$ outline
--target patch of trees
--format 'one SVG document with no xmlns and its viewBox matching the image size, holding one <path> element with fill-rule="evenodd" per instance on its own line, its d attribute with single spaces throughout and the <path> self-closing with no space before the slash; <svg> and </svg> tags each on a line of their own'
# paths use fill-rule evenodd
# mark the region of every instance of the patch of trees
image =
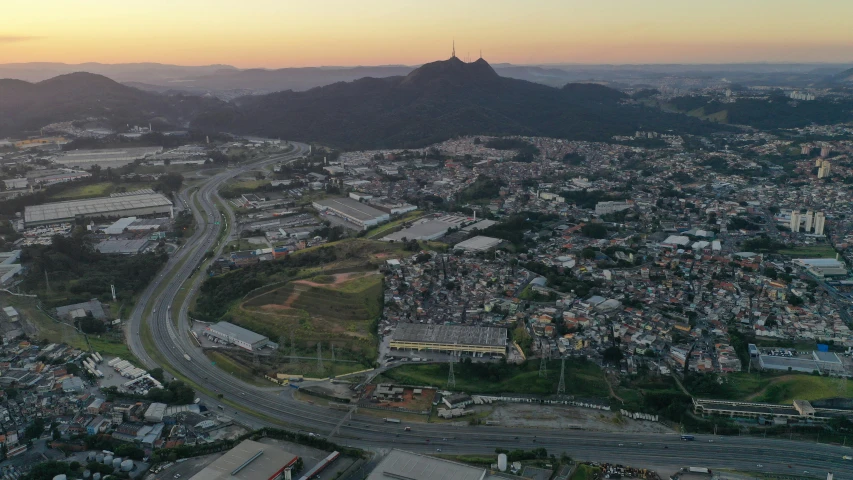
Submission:
<svg viewBox="0 0 853 480">
<path fill-rule="evenodd" d="M 165 388 L 156 388 L 149 390 L 146 398 L 151 401 L 169 404 L 175 404 L 180 405 L 193 403 L 196 394 L 192 388 L 180 381 L 174 381 L 165 385 Z"/>
<path fill-rule="evenodd" d="M 512 138 L 496 138 L 488 141 L 485 145 L 486 147 L 501 150 L 515 150 L 516 154 L 512 161 L 529 163 L 533 161 L 539 156 L 540 152 L 538 148 L 532 144 L 524 140 Z"/>
<path fill-rule="evenodd" d="M 608 229 L 604 224 L 600 223 L 588 223 L 583 225 L 581 229 L 581 233 L 585 236 L 592 238 L 599 239 L 604 239 L 607 235 Z"/>
<path fill-rule="evenodd" d="M 571 152 L 573 153 L 568 153 L 563 156 L 563 162 L 571 166 L 578 166 L 582 165 L 586 161 L 586 157 L 582 155 L 575 152 Z"/>
<path fill-rule="evenodd" d="M 763 235 L 744 241 L 742 246 L 744 251 L 757 252 L 755 253 L 768 252 L 775 252 L 779 250 L 787 248 L 787 245 L 781 242 L 776 241 L 764 235 Z"/>
<path fill-rule="evenodd" d="M 479 176 L 474 182 L 463 189 L 457 196 L 458 201 L 463 203 L 468 202 L 491 199 L 498 197 L 500 193 L 500 188 L 506 185 L 501 180 L 483 176 Z"/>
<path fill-rule="evenodd" d="M 548 286 L 551 288 L 564 293 L 574 292 L 578 297 L 586 297 L 597 284 L 593 282 L 579 279 L 573 276 L 570 271 L 562 272 L 556 267 L 546 265 L 536 261 L 523 264 L 523 267 L 546 278 Z"/>
<path fill-rule="evenodd" d="M 732 229 L 740 230 L 755 231 L 760 229 L 760 226 L 756 224 L 748 219 L 743 217 L 731 217 L 728 222 L 728 227 Z"/>
<path fill-rule="evenodd" d="M 96 298 L 107 300 L 111 299 L 110 286 L 115 285 L 118 299 L 128 299 L 146 287 L 169 257 L 163 253 L 147 253 L 129 256 L 119 255 L 108 255 L 97 252 L 81 238 L 74 236 L 68 237 L 54 236 L 50 245 L 25 247 L 21 255 L 22 261 L 29 266 L 28 274 L 24 278 L 21 284 L 24 290 L 32 292 L 42 292 L 46 290 L 45 272 L 47 272 L 51 288 L 54 292 L 64 296 L 60 300 L 67 303 L 81 302 Z"/>
<path fill-rule="evenodd" d="M 179 191 L 185 178 L 181 175 L 176 173 L 167 173 L 160 176 L 157 183 L 154 188 L 155 190 L 166 193 L 173 193 Z"/>
<path fill-rule="evenodd" d="M 103 321 L 96 319 L 90 315 L 92 314 L 87 312 L 87 316 L 83 317 L 79 319 L 75 322 L 82 331 L 87 334 L 100 334 L 106 332 L 106 326 Z"/>
<path fill-rule="evenodd" d="M 628 198 L 626 195 L 619 195 L 609 194 L 599 190 L 590 191 L 585 189 L 578 191 L 563 191 L 560 195 L 564 197 L 567 203 L 573 203 L 580 208 L 585 208 L 590 209 L 595 207 L 596 203 L 603 201 L 611 201 L 624 200 Z"/>
</svg>

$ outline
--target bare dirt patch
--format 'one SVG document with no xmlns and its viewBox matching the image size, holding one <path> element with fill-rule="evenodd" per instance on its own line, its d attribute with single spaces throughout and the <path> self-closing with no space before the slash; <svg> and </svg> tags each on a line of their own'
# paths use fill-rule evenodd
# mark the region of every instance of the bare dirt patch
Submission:
<svg viewBox="0 0 853 480">
<path fill-rule="evenodd" d="M 336 286 L 341 284 L 355 277 L 360 276 L 364 276 L 366 272 L 350 272 L 346 273 L 342 273 L 331 275 L 335 279 L 329 283 L 320 283 L 309 280 L 298 280 L 293 283 L 300 284 L 312 286 L 317 287 L 325 287 Z"/>
<path fill-rule="evenodd" d="M 492 412 L 484 420 L 500 422 L 501 426 L 568 429 L 572 428 L 595 431 L 639 433 L 672 433 L 670 429 L 659 423 L 634 420 L 622 417 L 616 412 L 612 412 L 574 407 L 562 406 L 515 404 L 499 404 L 489 407 L 475 407 L 475 411 L 481 408 L 492 408 Z"/>
</svg>

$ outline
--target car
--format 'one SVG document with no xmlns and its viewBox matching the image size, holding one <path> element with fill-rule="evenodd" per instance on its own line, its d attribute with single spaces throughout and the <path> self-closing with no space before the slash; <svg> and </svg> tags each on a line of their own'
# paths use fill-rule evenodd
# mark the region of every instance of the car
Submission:
<svg viewBox="0 0 853 480">
<path fill-rule="evenodd" d="M 763 466 L 762 464 L 758 464 L 756 465 L 758 468 L 762 468 Z"/>
<path fill-rule="evenodd" d="M 437 448 L 436 451 L 437 452 L 442 452 L 442 449 L 441 448 Z"/>
<path fill-rule="evenodd" d="M 708 441 L 709 443 L 713 443 L 715 441 L 713 439 L 709 439 Z"/>
<path fill-rule="evenodd" d="M 810 472 L 806 470 L 805 471 L 804 469 L 803 474 L 809 474 Z"/>
<path fill-rule="evenodd" d="M 619 444 L 617 445 L 621 447 L 625 445 L 623 443 L 619 443 Z"/>
<path fill-rule="evenodd" d="M 174 476 L 174 478 L 181 478 L 181 474 L 180 473 L 176 473 Z"/>
</svg>

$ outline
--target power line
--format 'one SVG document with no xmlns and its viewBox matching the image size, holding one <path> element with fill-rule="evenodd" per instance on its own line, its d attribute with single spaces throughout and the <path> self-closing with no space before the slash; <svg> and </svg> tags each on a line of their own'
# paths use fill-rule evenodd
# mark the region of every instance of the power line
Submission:
<svg viewBox="0 0 853 480">
<path fill-rule="evenodd" d="M 565 358 L 561 358 L 561 366 L 560 377 L 557 392 L 558 395 L 562 395 L 565 394 Z"/>
</svg>

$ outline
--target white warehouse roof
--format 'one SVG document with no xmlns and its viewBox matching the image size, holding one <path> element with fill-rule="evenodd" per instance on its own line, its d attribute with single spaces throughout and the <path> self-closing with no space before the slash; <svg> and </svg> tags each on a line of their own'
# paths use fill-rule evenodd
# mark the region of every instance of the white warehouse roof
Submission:
<svg viewBox="0 0 853 480">
<path fill-rule="evenodd" d="M 106 197 L 51 203 L 25 207 L 24 218 L 26 224 L 38 223 L 58 223 L 64 221 L 72 220 L 79 215 L 86 216 L 113 215 L 128 211 L 137 211 L 141 209 L 164 207 L 171 207 L 172 203 L 167 197 L 158 193 L 146 193 L 142 194 L 114 197 Z"/>
<path fill-rule="evenodd" d="M 231 323 L 222 321 L 210 326 L 209 329 L 239 340 L 253 345 L 259 342 L 269 340 L 264 336 Z"/>
</svg>

